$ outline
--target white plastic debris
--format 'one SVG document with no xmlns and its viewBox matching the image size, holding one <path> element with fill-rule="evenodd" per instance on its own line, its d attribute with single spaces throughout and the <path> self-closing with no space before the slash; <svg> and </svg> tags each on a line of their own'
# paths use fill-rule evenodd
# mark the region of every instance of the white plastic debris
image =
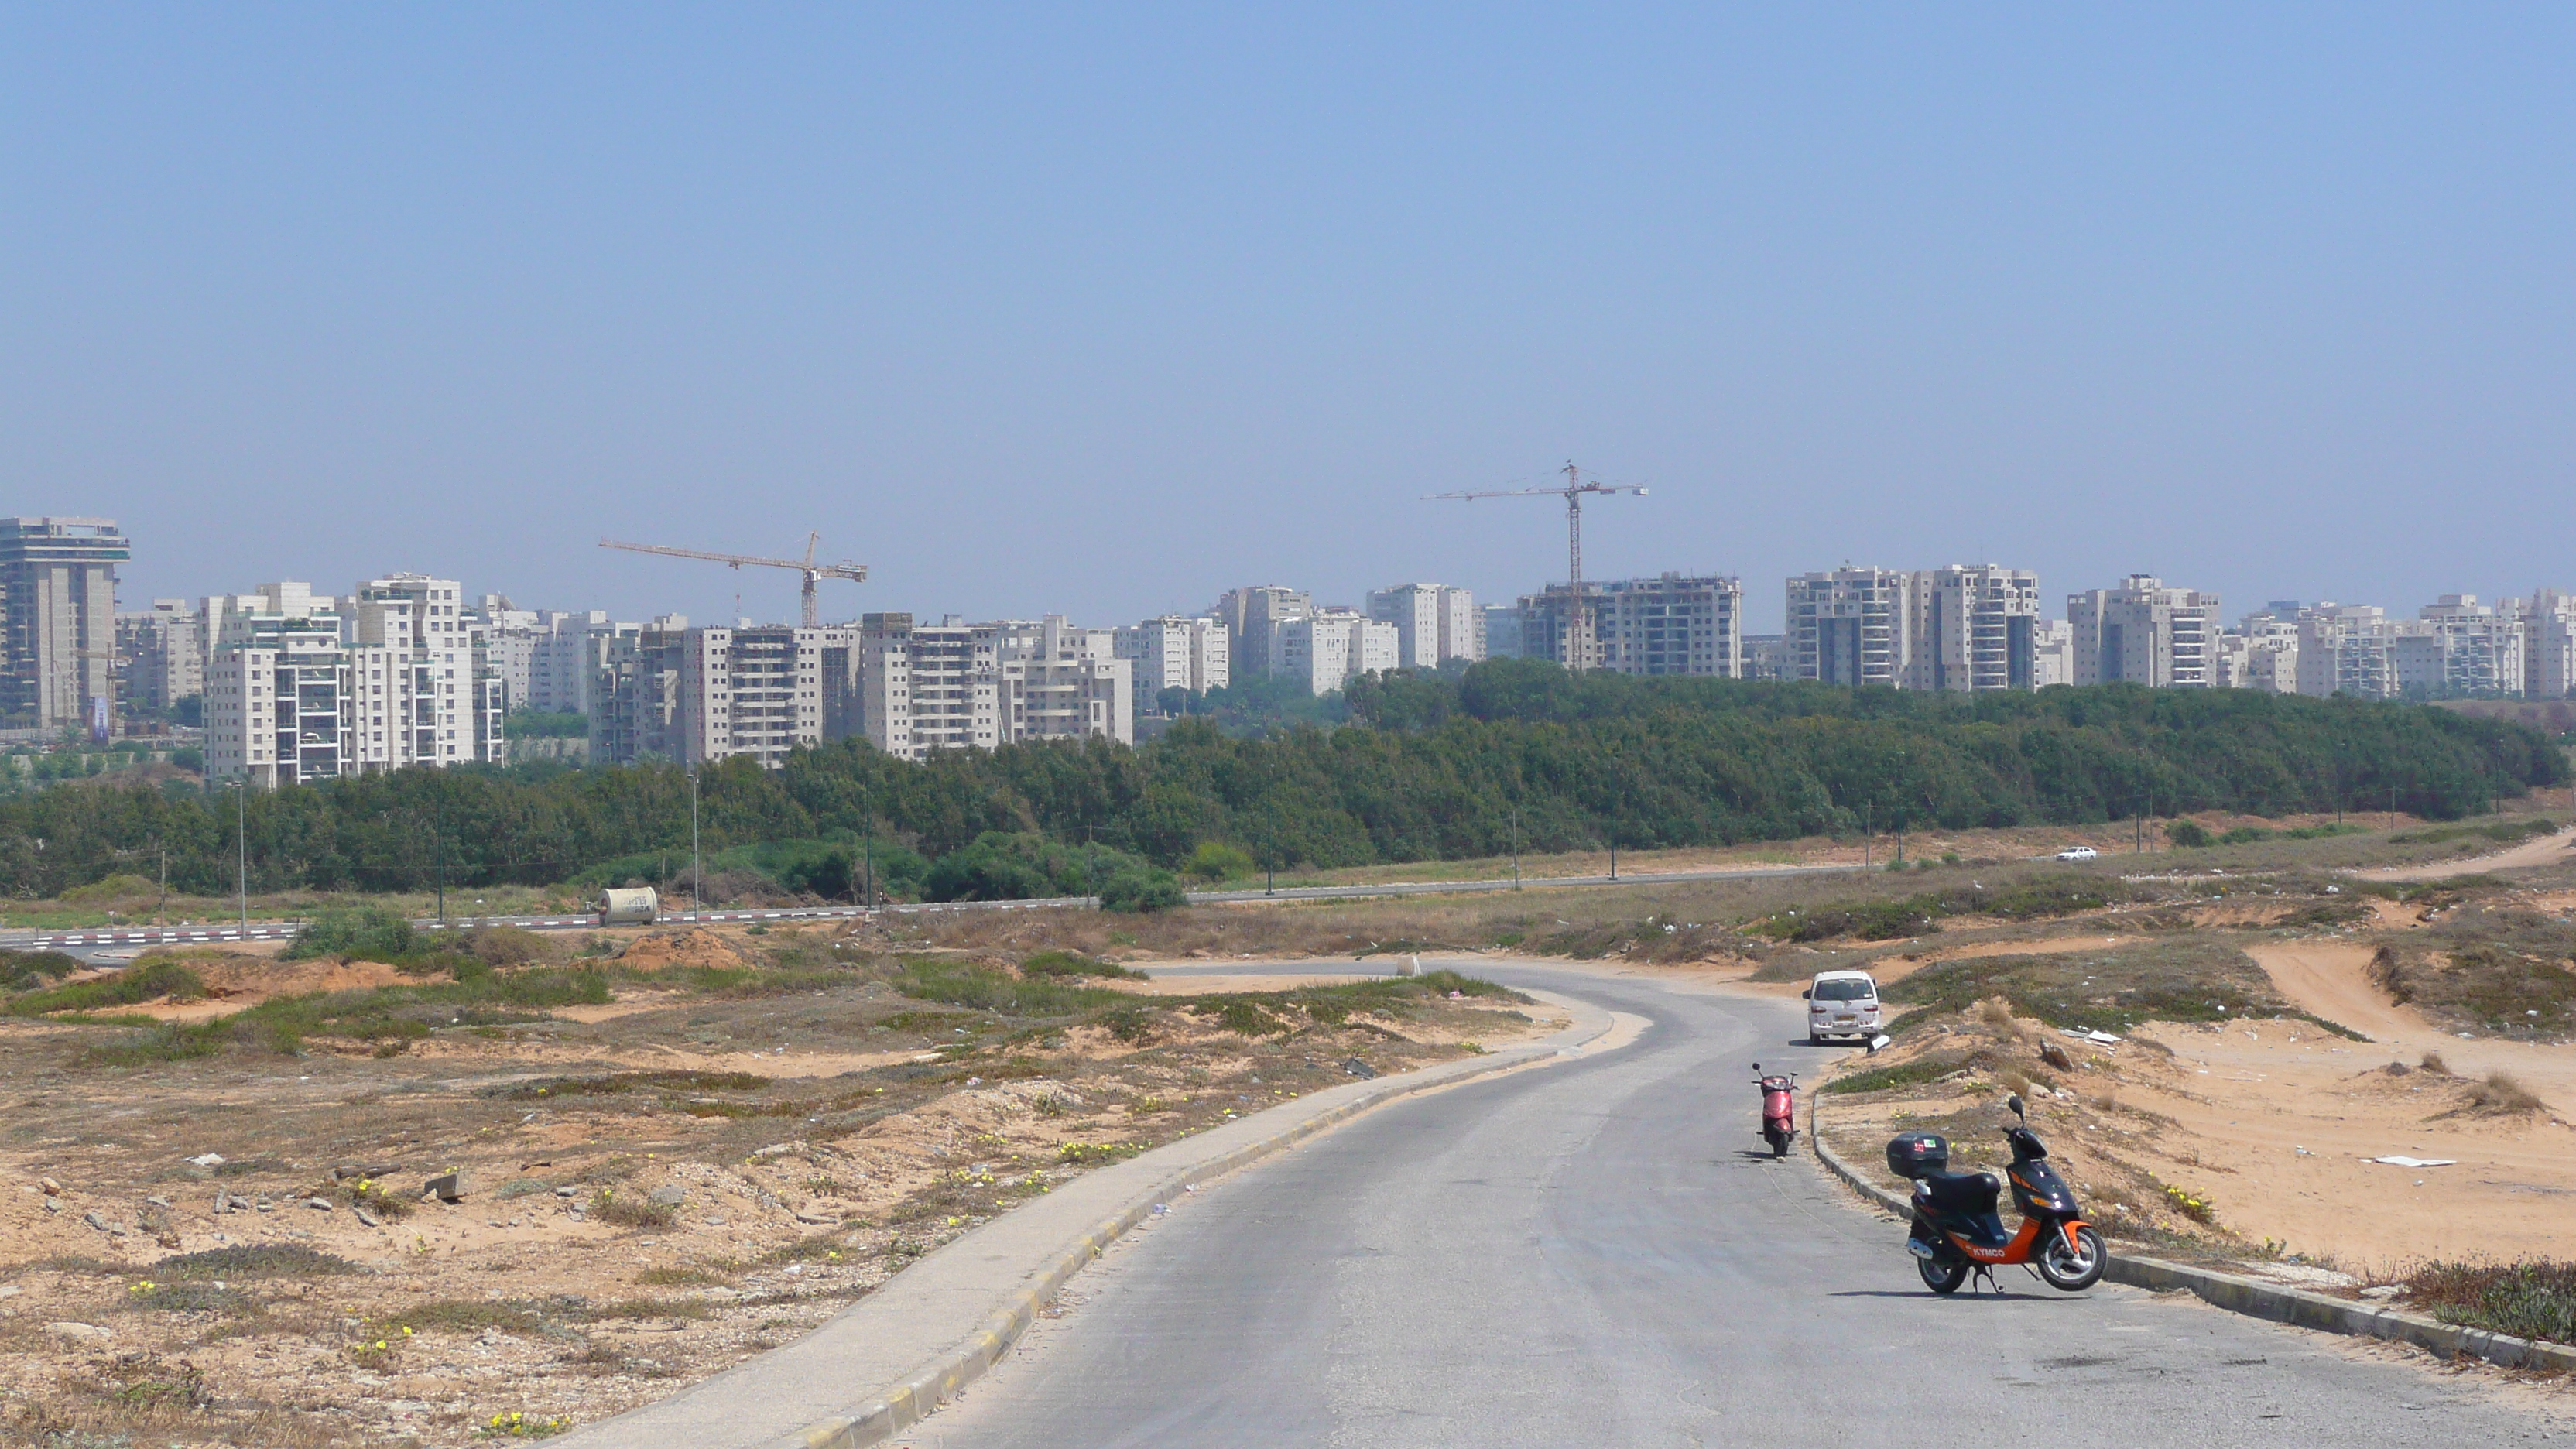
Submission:
<svg viewBox="0 0 2576 1449">
<path fill-rule="evenodd" d="M 2386 1155 L 2367 1159 L 2375 1163 L 2413 1169 L 2455 1165 L 2457 1160 L 2449 1159 L 2423 1159 L 2402 1155 Z"/>
<path fill-rule="evenodd" d="M 210 1168 L 221 1165 L 228 1160 L 219 1154 L 210 1152 L 183 1160 L 190 1165 L 205 1168 Z"/>
</svg>

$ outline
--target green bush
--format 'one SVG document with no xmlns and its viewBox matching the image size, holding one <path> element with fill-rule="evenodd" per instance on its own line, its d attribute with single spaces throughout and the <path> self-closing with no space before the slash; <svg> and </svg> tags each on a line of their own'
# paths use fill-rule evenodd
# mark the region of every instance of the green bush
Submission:
<svg viewBox="0 0 2576 1449">
<path fill-rule="evenodd" d="M 2195 821 L 2185 819 L 2173 821 L 2164 828 L 2169 844 L 2179 848 L 2198 848 L 2210 845 L 2214 837 L 2207 829 Z"/>
<path fill-rule="evenodd" d="M 1115 963 L 1086 956 L 1074 951 L 1052 950 L 1031 955 L 1019 964 L 1023 976 L 1076 977 L 1098 977 L 1146 979 L 1143 973 L 1131 970 Z"/>
<path fill-rule="evenodd" d="M 1181 868 L 1182 873 L 1194 879 L 1211 883 L 1247 876 L 1254 871 L 1256 863 L 1249 853 L 1236 845 L 1219 841 L 1201 841 Z"/>
<path fill-rule="evenodd" d="M 81 963 L 67 954 L 57 951 L 24 952 L 0 950 L 0 990 L 23 991 L 42 986 L 84 969 Z"/>
<path fill-rule="evenodd" d="M 985 968 L 942 962 L 915 962 L 892 981 L 900 993 L 918 999 L 1018 1016 L 1041 1017 L 1069 1016 L 1087 1011 L 1132 1004 L 1133 998 L 1108 988 L 1070 986 L 1043 977 L 1033 980 L 1013 977 Z"/>
<path fill-rule="evenodd" d="M 922 895 L 932 901 L 1026 899 L 1090 894 L 1096 881 L 1112 879 L 1121 872 L 1142 866 L 1135 858 L 1109 848 L 1066 845 L 1038 833 L 987 831 L 963 847 L 940 857 L 931 865 L 923 881 Z"/>
<path fill-rule="evenodd" d="M 1110 877 L 1101 889 L 1100 900 L 1103 909 L 1123 913 L 1145 913 L 1179 908 L 1187 904 L 1186 896 L 1176 878 L 1169 872 L 1145 866 L 1131 866 Z"/>
<path fill-rule="evenodd" d="M 306 924 L 282 955 L 286 960 L 332 956 L 399 962 L 413 956 L 418 949 L 417 933 L 407 919 L 382 905 L 366 905 L 325 910 Z"/>
</svg>

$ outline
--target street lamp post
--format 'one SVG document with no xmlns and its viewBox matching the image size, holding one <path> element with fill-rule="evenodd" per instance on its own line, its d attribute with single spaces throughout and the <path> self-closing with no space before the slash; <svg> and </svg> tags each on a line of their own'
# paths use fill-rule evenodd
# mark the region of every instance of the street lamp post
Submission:
<svg viewBox="0 0 2576 1449">
<path fill-rule="evenodd" d="M 704 911 L 702 884 L 702 858 L 700 844 L 699 809 L 699 772 L 693 767 L 689 772 L 692 840 L 692 894 L 693 910 L 701 915 Z"/>
<path fill-rule="evenodd" d="M 246 766 L 244 775 L 236 781 L 237 805 L 237 880 L 241 929 L 247 931 L 246 805 L 247 773 Z"/>
</svg>

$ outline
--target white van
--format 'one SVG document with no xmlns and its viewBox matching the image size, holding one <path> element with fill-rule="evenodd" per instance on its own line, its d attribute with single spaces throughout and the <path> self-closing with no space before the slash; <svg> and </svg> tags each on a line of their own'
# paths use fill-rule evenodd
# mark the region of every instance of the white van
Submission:
<svg viewBox="0 0 2576 1449">
<path fill-rule="evenodd" d="M 1809 1035 L 1811 1043 L 1821 1043 L 1833 1037 L 1872 1038 L 1881 1031 L 1882 1011 L 1875 979 L 1863 970 L 1840 970 L 1818 973 L 1803 994 L 1808 1002 Z"/>
</svg>

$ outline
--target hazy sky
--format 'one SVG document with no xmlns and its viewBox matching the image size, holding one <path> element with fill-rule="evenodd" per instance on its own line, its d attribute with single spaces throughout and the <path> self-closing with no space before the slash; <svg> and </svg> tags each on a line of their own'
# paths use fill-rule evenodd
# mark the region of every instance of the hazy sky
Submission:
<svg viewBox="0 0 2576 1449">
<path fill-rule="evenodd" d="M 2231 615 L 2273 596 L 2415 606 L 2439 592 L 2576 587 L 2576 11 L 2564 6 L 1854 7 L 1570 6 L 140 6 L 8 4 L 0 31 L 0 512 L 111 514 L 134 536 L 127 600 L 417 569 L 559 608 L 793 616 L 794 578 L 600 551 L 602 534 L 744 552 L 793 552 L 808 529 L 875 570 L 868 585 L 827 584 L 827 612 L 1069 613 L 1095 625 L 1202 607 L 1231 584 L 1285 581 L 1352 603 L 1371 585 L 1434 578 L 1502 598 L 1564 574 L 1562 512 L 1553 502 L 1427 503 L 1422 493 L 1538 481 L 1567 459 L 1654 491 L 1587 511 L 1587 573 L 1737 572 L 1756 628 L 1777 628 L 1783 574 L 1843 562 L 2035 567 L 2051 600 L 2136 570 L 2223 592 Z"/>
</svg>

